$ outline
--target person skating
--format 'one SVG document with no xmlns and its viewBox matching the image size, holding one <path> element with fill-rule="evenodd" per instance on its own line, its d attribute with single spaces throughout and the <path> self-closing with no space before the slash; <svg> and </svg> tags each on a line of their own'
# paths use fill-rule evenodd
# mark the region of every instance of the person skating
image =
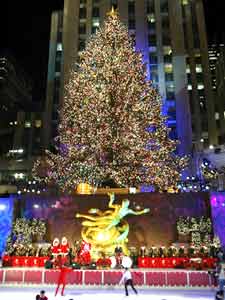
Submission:
<svg viewBox="0 0 225 300">
<path fill-rule="evenodd" d="M 138 294 L 138 293 L 133 284 L 132 275 L 129 269 L 127 268 L 125 268 L 125 270 L 121 279 L 119 283 L 119 284 L 124 283 L 125 291 L 126 296 L 128 296 L 128 285 L 130 285 L 133 290 L 136 293 L 134 294 Z"/>
<path fill-rule="evenodd" d="M 65 263 L 65 259 L 61 259 L 63 258 L 59 255 L 58 260 L 58 267 L 60 271 L 58 279 L 57 286 L 55 292 L 55 296 L 57 295 L 60 285 L 62 285 L 61 296 L 64 296 L 64 292 L 66 284 L 66 276 L 68 272 L 73 271 L 70 268 L 66 267 Z"/>
</svg>

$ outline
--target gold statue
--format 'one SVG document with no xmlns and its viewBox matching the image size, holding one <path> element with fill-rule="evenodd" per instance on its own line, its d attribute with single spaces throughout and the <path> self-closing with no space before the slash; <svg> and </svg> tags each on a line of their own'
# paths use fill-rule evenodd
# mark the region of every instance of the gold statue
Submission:
<svg viewBox="0 0 225 300">
<path fill-rule="evenodd" d="M 86 242 L 91 243 L 92 247 L 91 253 L 92 257 L 96 258 L 100 255 L 98 254 L 103 252 L 109 255 L 115 254 L 114 253 L 115 246 L 121 246 L 125 255 L 129 255 L 129 252 L 127 248 L 127 244 L 128 240 L 127 238 L 129 231 L 129 224 L 123 219 L 125 216 L 130 214 L 135 215 L 139 215 L 144 214 L 150 211 L 149 209 L 145 209 L 141 211 L 135 211 L 129 208 L 130 201 L 127 199 L 123 200 L 121 204 L 114 204 L 115 198 L 114 193 L 109 193 L 110 199 L 108 206 L 110 209 L 103 212 L 101 210 L 92 208 L 88 211 L 90 215 L 82 214 L 76 214 L 76 218 L 82 218 L 87 219 L 82 222 L 83 227 L 81 233 L 82 237 Z"/>
</svg>

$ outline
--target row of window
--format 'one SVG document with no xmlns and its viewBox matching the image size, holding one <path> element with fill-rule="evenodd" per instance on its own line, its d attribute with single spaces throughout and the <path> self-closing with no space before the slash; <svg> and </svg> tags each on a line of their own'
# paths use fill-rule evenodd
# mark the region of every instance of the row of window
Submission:
<svg viewBox="0 0 225 300">
<path fill-rule="evenodd" d="M 100 25 L 100 19 L 98 18 L 92 18 L 92 34 L 94 34 L 99 27 Z M 80 22 L 79 27 L 79 35 L 86 35 L 87 31 L 87 27 L 86 22 Z"/>
<path fill-rule="evenodd" d="M 33 126 L 36 128 L 41 128 L 42 126 L 42 120 L 38 119 L 36 120 L 34 120 Z M 24 127 L 27 128 L 31 128 L 32 126 L 31 121 L 25 121 L 24 123 Z M 18 124 L 18 122 L 16 121 L 13 122 L 12 120 L 9 124 L 11 126 L 17 126 Z"/>
<path fill-rule="evenodd" d="M 84 7 L 80 7 L 79 12 L 79 18 L 82 19 L 86 19 L 87 17 L 87 9 L 84 5 Z M 100 16 L 100 11 L 99 7 L 93 7 L 92 12 L 92 17 L 97 18 L 101 17 Z"/>
<path fill-rule="evenodd" d="M 85 5 L 86 5 L 87 1 L 88 0 L 80 0 L 80 6 Z M 95 4 L 99 4 L 101 0 L 92 0 L 92 3 Z"/>
<path fill-rule="evenodd" d="M 168 4 L 168 0 L 161 0 L 160 4 L 162 25 L 162 42 L 164 46 L 163 48 L 164 60 L 164 67 L 166 86 L 166 97 L 170 102 L 174 101 L 175 97 L 175 91 L 173 71 L 172 58 L 172 51 L 171 46 L 167 46 L 171 44 L 169 17 L 168 12 L 169 9 Z M 148 0 L 147 3 L 147 21 L 149 34 L 148 37 L 148 41 L 149 47 L 156 49 L 157 43 L 156 26 L 155 9 L 154 4 L 154 0 Z M 158 69 L 157 65 L 158 63 L 158 57 L 156 51 L 154 52 L 150 52 L 149 59 L 150 63 L 150 67 L 151 79 L 156 86 L 159 82 Z M 135 1 L 128 1 L 128 24 L 129 30 L 136 30 L 135 15 Z M 202 66 L 196 62 L 196 73 L 200 74 L 198 80 L 200 82 L 202 81 Z M 86 34 L 86 23 L 80 23 L 79 34 Z M 99 17 L 99 8 L 93 8 L 92 15 L 94 17 Z M 85 46 L 85 40 L 80 39 L 80 45 L 79 50 L 83 50 Z M 84 7 L 80 16 L 81 17 L 86 18 L 86 11 Z M 200 83 L 199 82 L 198 87 L 199 91 L 204 89 L 204 85 Z M 190 67 L 191 66 L 187 65 L 187 75 L 190 74 Z M 182 0 L 182 4 L 185 5 L 187 4 L 187 0 Z M 192 87 L 189 81 L 188 90 L 191 90 Z M 193 22 L 196 22 L 196 19 L 193 19 Z M 95 32 L 94 28 L 91 32 Z M 99 24 L 95 27 L 98 28 Z M 198 38 L 198 33 L 196 35 Z M 173 118 L 175 117 L 173 114 Z"/>
</svg>

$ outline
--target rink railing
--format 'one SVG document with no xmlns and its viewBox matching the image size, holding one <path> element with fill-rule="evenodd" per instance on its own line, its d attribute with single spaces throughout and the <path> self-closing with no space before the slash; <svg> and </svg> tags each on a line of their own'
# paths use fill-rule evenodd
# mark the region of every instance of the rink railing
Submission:
<svg viewBox="0 0 225 300">
<path fill-rule="evenodd" d="M 210 274 L 206 271 L 178 270 L 161 269 L 161 270 L 146 269 L 144 270 L 132 270 L 133 279 L 135 284 L 140 286 L 167 287 L 210 287 L 216 284 Z M 40 268 L 17 268 L 6 268 L 0 269 L 0 285 L 9 285 L 14 284 L 18 286 L 21 285 L 53 285 L 57 282 L 59 274 L 59 270 L 48 270 Z M 122 275 L 122 271 L 118 270 L 74 270 L 67 274 L 67 281 L 68 285 L 93 286 L 101 286 L 118 285 Z"/>
</svg>

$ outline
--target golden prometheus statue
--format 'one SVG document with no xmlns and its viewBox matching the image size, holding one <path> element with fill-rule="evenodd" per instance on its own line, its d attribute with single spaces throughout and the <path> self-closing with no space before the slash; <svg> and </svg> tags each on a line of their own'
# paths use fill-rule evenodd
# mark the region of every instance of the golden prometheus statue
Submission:
<svg viewBox="0 0 225 300">
<path fill-rule="evenodd" d="M 150 210 L 147 208 L 143 210 L 139 211 L 135 211 L 129 208 L 130 201 L 127 199 L 123 200 L 121 204 L 114 204 L 115 199 L 115 195 L 113 193 L 109 193 L 110 200 L 108 206 L 111 210 L 102 211 L 96 208 L 92 208 L 87 212 L 90 214 L 76 214 L 76 218 L 82 218 L 87 219 L 81 223 L 83 227 L 81 233 L 82 239 L 91 244 L 91 252 L 92 258 L 97 259 L 103 252 L 107 255 L 113 255 L 115 247 L 118 246 L 122 247 L 124 255 L 130 255 L 127 247 L 129 228 L 129 223 L 123 219 L 127 215 L 141 215 L 149 212 Z"/>
</svg>

